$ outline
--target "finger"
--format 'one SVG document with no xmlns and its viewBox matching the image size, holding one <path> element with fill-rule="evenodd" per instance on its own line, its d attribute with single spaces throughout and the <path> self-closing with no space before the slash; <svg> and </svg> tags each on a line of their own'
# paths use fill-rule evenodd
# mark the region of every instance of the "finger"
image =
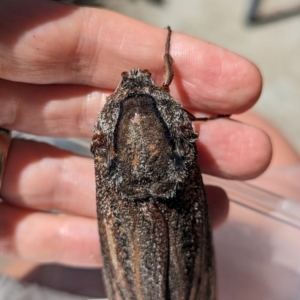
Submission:
<svg viewBox="0 0 300 300">
<path fill-rule="evenodd" d="M 22 140 L 13 139 L 10 148 L 7 160 L 1 191 L 1 197 L 13 205 L 42 210 L 49 210 L 53 209 L 88 217 L 96 217 L 95 186 L 95 179 L 93 161 L 92 159 L 77 156 L 44 143 Z"/>
<path fill-rule="evenodd" d="M 0 203 L 0 254 L 6 256 L 25 259 L 41 263 L 58 263 L 76 266 L 91 267 L 96 267 L 102 265 L 100 253 L 99 239 L 97 227 L 97 220 L 89 218 L 62 214 L 55 214 L 25 210 L 5 203 Z M 226 200 L 223 193 L 217 192 L 219 201 L 221 205 L 213 205 L 213 200 L 210 205 L 211 215 L 211 221 L 213 226 L 221 223 L 227 214 L 226 207 Z M 207 194 L 217 196 L 209 187 Z"/>
<path fill-rule="evenodd" d="M 96 219 L 60 214 L 59 215 L 47 213 L 30 211 L 18 208 L 4 203 L 0 203 L 0 254 L 2 255 L 45 263 L 61 263 L 71 265 L 91 267 L 92 266 L 98 266 L 102 264 L 100 253 L 99 239 Z"/>
<path fill-rule="evenodd" d="M 17 83 L 4 80 L 0 80 L 0 102 L 1 106 L 0 115 L 0 126 L 11 129 L 38 135 L 42 135 L 60 137 L 91 137 L 93 129 L 98 113 L 104 105 L 106 100 L 107 92 L 94 88 L 86 86 L 58 85 L 34 85 L 21 83 Z"/>
<path fill-rule="evenodd" d="M 273 153 L 272 158 L 271 165 L 276 167 L 287 166 L 295 165 L 300 163 L 300 154 L 296 150 L 290 143 L 275 126 L 275 125 L 268 121 L 258 114 L 252 111 L 247 111 L 245 114 L 238 115 L 233 118 L 239 120 L 242 122 L 256 127 L 264 131 L 269 136 L 273 146 Z"/>
<path fill-rule="evenodd" d="M 118 84 L 121 72 L 137 67 L 150 70 L 157 84 L 161 85 L 163 76 L 162 59 L 166 35 L 166 31 L 139 22 L 112 12 L 96 9 L 70 6 L 51 1 L 32 0 L 25 3 L 21 0 L 5 0 L 0 2 L 0 16 L 2 23 L 0 51 L 1 65 L 0 77 L 14 81 L 43 84 L 56 83 L 76 83 L 94 86 L 113 90 Z M 187 106 L 196 108 L 203 111 L 224 114 L 241 112 L 253 105 L 261 92 L 261 75 L 255 66 L 241 57 L 226 50 L 209 43 L 174 32 L 171 43 L 171 54 L 174 58 L 176 75 L 172 93 L 178 100 L 184 102 Z M 121 25 L 116 29 L 116 23 Z"/>
<path fill-rule="evenodd" d="M 96 212 L 95 199 L 95 182 L 93 160 L 88 158 L 79 157 L 49 145 L 32 141 L 20 140 L 13 139 L 11 144 L 4 175 L 1 192 L 1 196 L 7 201 L 15 205 L 44 210 L 55 209 L 74 214 L 78 214 L 89 217 L 95 217 Z M 255 135 L 247 132 L 248 126 L 245 125 L 245 129 L 241 134 L 242 138 L 239 139 L 237 144 L 233 138 L 229 139 L 234 143 L 228 145 L 228 150 L 224 144 L 228 141 L 221 141 L 221 139 L 210 139 L 209 130 L 207 134 L 205 127 L 201 127 L 201 134 L 204 138 L 199 150 L 199 163 L 202 170 L 209 174 L 232 178 L 244 178 L 254 176 L 260 171 L 265 163 L 266 158 L 261 157 L 268 152 L 263 146 L 264 141 L 261 142 L 261 148 L 257 147 L 256 143 L 252 145 L 254 147 L 247 149 L 241 145 L 241 139 L 248 135 L 251 137 Z M 236 128 L 233 126 L 232 133 L 233 136 Z M 237 151 L 233 150 L 236 145 Z M 259 137 L 254 138 L 259 141 Z M 245 148 L 242 152 L 240 148 Z M 207 151 L 212 148 L 212 152 Z M 226 154 L 221 154 L 223 150 Z M 239 125 L 237 122 L 232 124 Z M 244 143 L 249 144 L 247 140 Z M 216 143 L 211 146 L 210 143 Z"/>
<path fill-rule="evenodd" d="M 272 146 L 269 137 L 261 130 L 251 126 L 227 119 L 219 119 L 208 122 L 195 122 L 194 126 L 199 135 L 197 143 L 199 164 L 202 172 L 224 178 L 231 179 L 244 180 L 254 178 L 264 172 L 269 165 L 272 157 Z"/>
</svg>

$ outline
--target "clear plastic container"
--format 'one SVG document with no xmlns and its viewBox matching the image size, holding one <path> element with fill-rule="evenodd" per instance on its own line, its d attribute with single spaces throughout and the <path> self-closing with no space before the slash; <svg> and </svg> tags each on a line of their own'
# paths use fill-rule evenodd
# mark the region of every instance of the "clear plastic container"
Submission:
<svg viewBox="0 0 300 300">
<path fill-rule="evenodd" d="M 264 300 L 300 300 L 300 203 L 291 199 L 287 199 L 250 185 L 244 182 L 223 180 L 209 176 L 203 176 L 206 184 L 222 186 L 226 191 L 231 201 L 228 219 L 224 225 L 214 231 L 214 236 L 217 266 L 219 300 L 251 300 L 255 299 Z"/>
</svg>

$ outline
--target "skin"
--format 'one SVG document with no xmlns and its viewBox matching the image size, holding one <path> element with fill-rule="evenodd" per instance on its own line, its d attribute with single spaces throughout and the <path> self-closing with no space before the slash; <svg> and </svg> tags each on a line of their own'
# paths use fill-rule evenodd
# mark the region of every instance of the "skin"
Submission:
<svg viewBox="0 0 300 300">
<path fill-rule="evenodd" d="M 44 0 L 1 0 L 0 5 L 0 126 L 33 134 L 61 137 L 78 137 L 91 138 L 98 111 L 103 107 L 107 95 L 112 93 L 120 80 L 122 72 L 136 67 L 149 70 L 158 86 L 163 82 L 163 57 L 166 31 L 108 11 L 90 8 L 81 8 Z M 13 140 L 9 152 L 0 195 L 4 201 L 0 205 L 0 254 L 40 262 L 55 262 L 77 266 L 98 266 L 102 264 L 100 255 L 96 216 L 94 172 L 92 159 L 79 157 L 48 145 L 31 141 Z M 169 93 L 193 114 L 234 114 L 244 112 L 255 104 L 261 92 L 262 82 L 258 69 L 247 60 L 231 52 L 204 41 L 174 32 L 172 36 L 171 54 L 174 60 L 175 76 Z M 225 178 L 248 179 L 256 177 L 266 169 L 270 161 L 272 151 L 269 137 L 259 129 L 232 120 L 221 119 L 204 123 L 195 122 L 195 130 L 199 132 L 198 147 L 201 172 Z M 224 191 L 217 187 L 208 187 L 207 191 L 213 225 L 217 226 L 225 220 L 228 210 L 228 200 Z M 61 210 L 61 214 L 45 213 L 45 209 Z"/>
</svg>

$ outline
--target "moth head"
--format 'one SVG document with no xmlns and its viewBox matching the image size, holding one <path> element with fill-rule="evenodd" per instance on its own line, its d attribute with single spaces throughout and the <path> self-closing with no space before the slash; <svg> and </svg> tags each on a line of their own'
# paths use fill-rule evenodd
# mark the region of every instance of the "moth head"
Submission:
<svg viewBox="0 0 300 300">
<path fill-rule="evenodd" d="M 147 86 L 154 85 L 154 83 L 151 77 L 151 73 L 147 70 L 133 69 L 128 72 L 122 72 L 121 76 L 122 76 L 121 86 L 126 87 L 124 88 L 142 87 Z"/>
</svg>

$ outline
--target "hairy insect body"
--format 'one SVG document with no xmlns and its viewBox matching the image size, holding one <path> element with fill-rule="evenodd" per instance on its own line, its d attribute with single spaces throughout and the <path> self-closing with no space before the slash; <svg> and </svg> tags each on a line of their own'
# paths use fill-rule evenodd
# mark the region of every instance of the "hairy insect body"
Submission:
<svg viewBox="0 0 300 300">
<path fill-rule="evenodd" d="M 197 164 L 197 149 L 195 143 L 197 135 L 193 130 L 188 116 L 181 106 L 165 90 L 154 85 L 149 72 L 135 69 L 122 74 L 122 81 L 114 94 L 108 97 L 106 105 L 99 115 L 95 128 L 91 148 L 95 158 L 97 209 L 102 252 L 104 264 L 106 287 L 109 299 L 138 300 L 190 299 L 211 300 L 215 299 L 215 281 L 213 251 L 206 199 L 200 171 Z"/>
</svg>

